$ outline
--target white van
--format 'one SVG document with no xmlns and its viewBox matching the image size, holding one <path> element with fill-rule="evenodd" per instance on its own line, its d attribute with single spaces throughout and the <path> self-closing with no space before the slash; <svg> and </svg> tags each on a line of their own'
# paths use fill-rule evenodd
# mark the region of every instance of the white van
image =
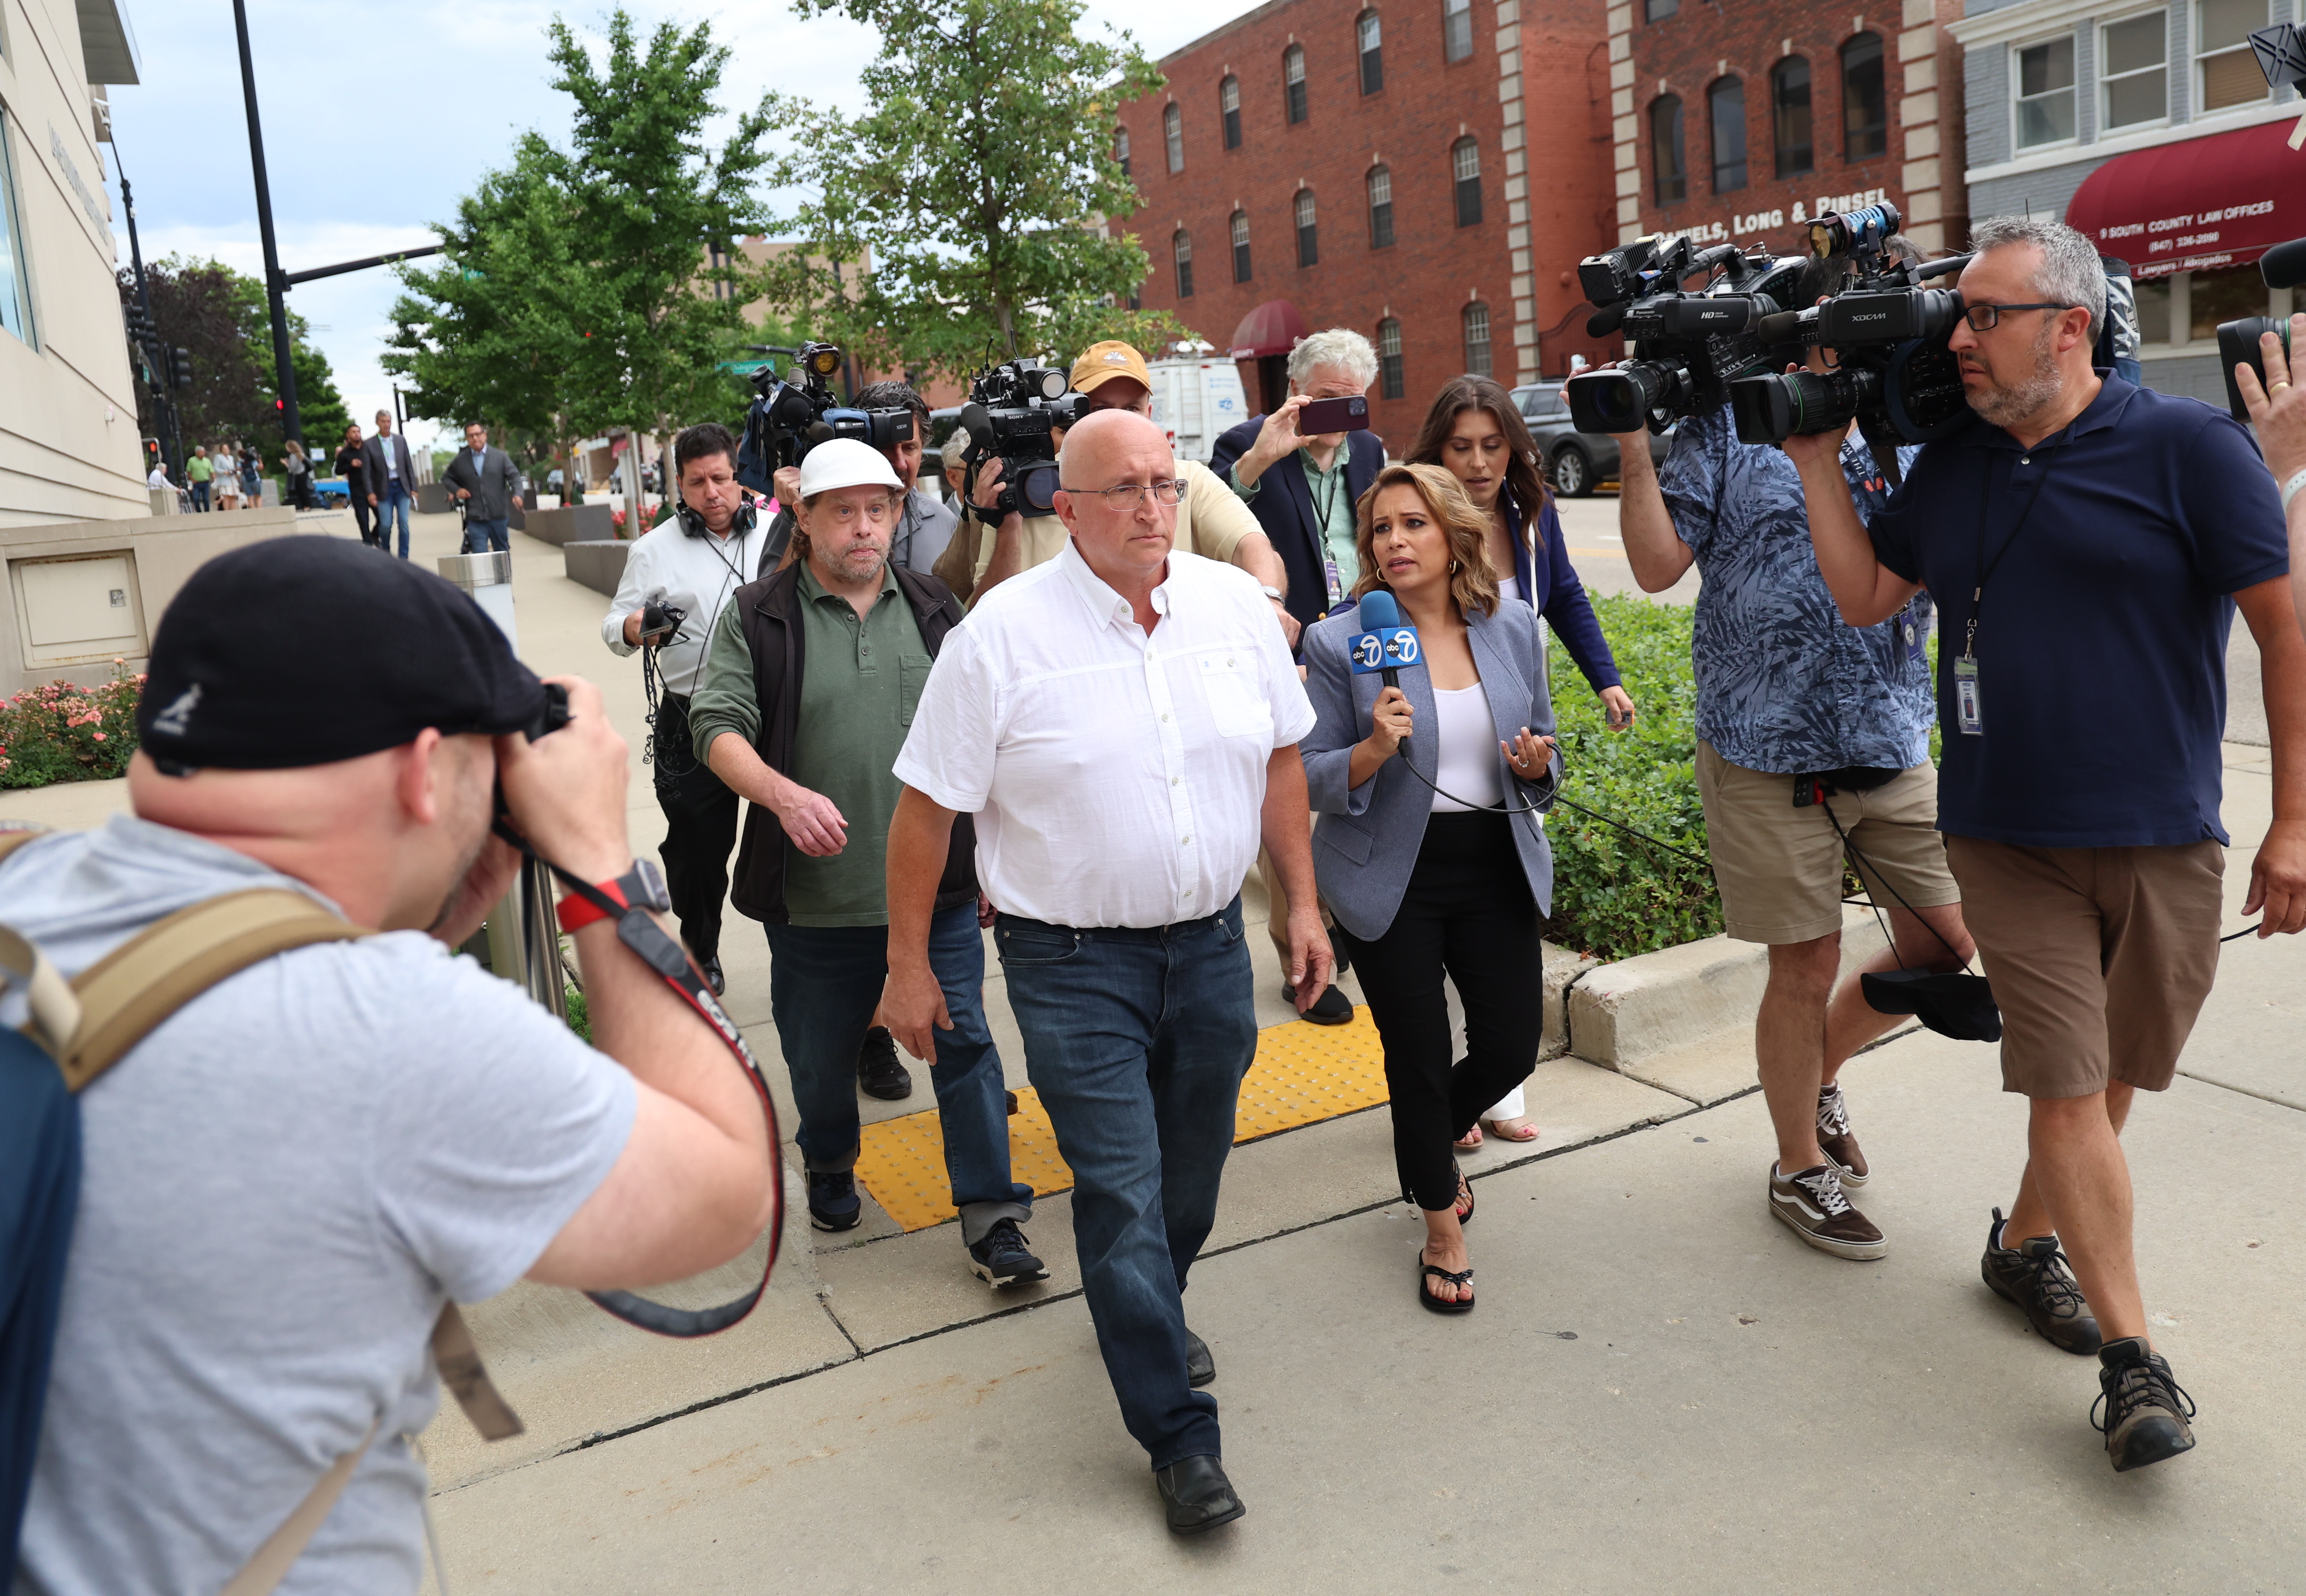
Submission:
<svg viewBox="0 0 2306 1596">
<path fill-rule="evenodd" d="M 1206 463 L 1220 434 L 1251 417 L 1238 371 L 1231 360 L 1204 346 L 1202 353 L 1179 355 L 1150 363 L 1149 370 L 1152 379 L 1151 420 L 1167 432 L 1174 457 Z"/>
</svg>

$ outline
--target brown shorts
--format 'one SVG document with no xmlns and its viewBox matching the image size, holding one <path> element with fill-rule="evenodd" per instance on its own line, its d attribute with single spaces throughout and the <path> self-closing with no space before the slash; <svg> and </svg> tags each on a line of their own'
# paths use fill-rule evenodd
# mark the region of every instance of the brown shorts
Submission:
<svg viewBox="0 0 2306 1596">
<path fill-rule="evenodd" d="M 2213 982 L 2218 957 L 2225 849 L 2213 839 L 2185 845 L 2057 849 L 2025 847 L 1955 835 L 1948 839 L 1949 859 L 1963 891 L 1966 925 L 1973 935 L 2003 1016 L 2002 1060 L 2005 1090 L 2036 1097 L 2078 1097 L 2104 1090 L 2111 1080 L 2155 1092 L 2170 1086 L 2180 1054 Z"/>
<path fill-rule="evenodd" d="M 1701 739 L 1695 764 L 1709 844 L 1729 935 L 1748 942 L 1778 944 L 1808 942 L 1842 928 L 1843 845 L 1821 807 L 1794 807 L 1795 776 L 1757 772 L 1729 762 Z M 1840 792 L 1830 801 L 1834 818 L 1879 873 L 1860 867 L 1861 878 L 1876 902 L 1887 907 L 1930 908 L 1959 902 L 1962 894 L 1946 866 L 1944 842 L 1935 829 L 1937 772 L 1926 761 L 1868 792 Z"/>
</svg>

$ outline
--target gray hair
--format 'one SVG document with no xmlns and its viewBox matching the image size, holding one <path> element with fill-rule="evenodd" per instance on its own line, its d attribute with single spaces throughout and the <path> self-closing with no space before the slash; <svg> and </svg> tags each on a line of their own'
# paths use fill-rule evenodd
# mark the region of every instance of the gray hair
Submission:
<svg viewBox="0 0 2306 1596">
<path fill-rule="evenodd" d="M 1379 371 L 1379 359 L 1369 339 L 1356 330 L 1335 327 L 1311 334 L 1297 341 L 1288 358 L 1286 371 L 1289 380 L 1302 389 L 1318 369 L 1337 368 L 1347 373 L 1359 388 L 1366 388 L 1375 382 Z"/>
<path fill-rule="evenodd" d="M 2105 273 L 2097 251 L 2086 236 L 2063 223 L 2045 218 L 1999 217 L 1975 223 L 1971 234 L 1971 249 L 1976 252 L 2014 244 L 2032 244 L 2041 251 L 2042 260 L 2034 276 L 2034 290 L 2043 300 L 2084 308 L 2089 312 L 2088 337 L 2093 342 L 2105 323 L 2107 297 Z"/>
<path fill-rule="evenodd" d="M 955 426 L 940 447 L 943 457 L 949 463 L 960 461 L 968 452 L 971 444 L 970 435 L 965 427 Z"/>
</svg>

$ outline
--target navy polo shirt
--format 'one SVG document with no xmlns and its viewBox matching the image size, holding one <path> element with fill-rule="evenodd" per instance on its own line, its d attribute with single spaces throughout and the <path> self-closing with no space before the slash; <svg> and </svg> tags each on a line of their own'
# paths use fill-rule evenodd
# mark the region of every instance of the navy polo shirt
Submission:
<svg viewBox="0 0 2306 1596">
<path fill-rule="evenodd" d="M 2220 822 L 2226 647 L 2237 592 L 2288 574 L 2287 536 L 2277 492 L 2251 434 L 2220 408 L 2140 388 L 2102 370 L 2103 390 L 2069 428 L 2027 451 L 2007 432 L 1973 416 L 1961 431 L 1925 446 L 1899 493 L 1869 523 L 1877 558 L 1895 574 L 1926 586 L 1940 609 L 1938 687 L 1943 747 L 1938 825 L 1945 832 L 2035 848 L 2174 845 L 2228 837 Z M 1959 730 L 1952 668 L 1974 615 L 1982 736 Z M 1976 603 L 1982 552 L 1990 574 Z"/>
</svg>

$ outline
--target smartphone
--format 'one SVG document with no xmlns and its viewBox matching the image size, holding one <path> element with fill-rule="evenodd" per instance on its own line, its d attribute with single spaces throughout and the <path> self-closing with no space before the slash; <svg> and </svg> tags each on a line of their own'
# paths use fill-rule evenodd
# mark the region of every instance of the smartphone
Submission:
<svg viewBox="0 0 2306 1596">
<path fill-rule="evenodd" d="M 1296 416 L 1296 429 L 1301 438 L 1345 432 L 1367 428 L 1369 409 L 1366 398 L 1361 395 L 1345 397 L 1317 400 L 1302 406 Z"/>
</svg>

